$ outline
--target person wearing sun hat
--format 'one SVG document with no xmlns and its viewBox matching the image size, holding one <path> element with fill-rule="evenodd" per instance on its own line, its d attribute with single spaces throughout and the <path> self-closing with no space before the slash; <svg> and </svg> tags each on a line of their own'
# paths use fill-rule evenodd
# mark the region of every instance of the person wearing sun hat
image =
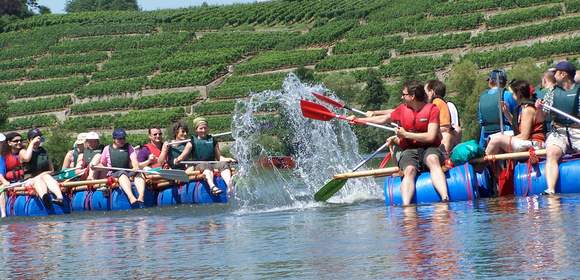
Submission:
<svg viewBox="0 0 580 280">
<path fill-rule="evenodd" d="M 81 176 L 81 180 L 90 180 L 95 179 L 95 171 L 87 167 L 98 165 L 100 161 L 102 151 L 104 147 L 100 142 L 100 138 L 99 134 L 93 131 L 86 132 L 83 152 L 79 154 L 76 167 L 82 168 L 85 173 L 85 174 Z M 84 171 L 84 170 L 88 168 L 88 172 Z"/>
<path fill-rule="evenodd" d="M 87 133 L 79 133 L 73 145 L 72 149 L 68 151 L 63 160 L 63 163 L 61 169 L 62 170 L 76 167 L 79 156 L 82 153 L 84 149 L 84 145 Z"/>
<path fill-rule="evenodd" d="M 574 78 L 576 71 L 576 67 L 571 63 L 567 61 L 561 61 L 548 71 L 554 71 L 554 75 L 557 84 L 552 90 L 546 93 L 543 100 L 537 101 L 535 105 L 546 113 L 550 113 L 552 119 L 551 130 L 546 140 L 546 169 L 545 173 L 547 182 L 547 188 L 542 194 L 549 195 L 554 194 L 559 175 L 559 160 L 565 154 L 580 152 L 580 125 L 569 119 L 543 106 L 545 104 L 549 105 L 573 116 L 580 117 L 580 85 L 575 83 Z"/>
<path fill-rule="evenodd" d="M 128 143 L 126 139 L 127 135 L 124 129 L 120 128 L 116 128 L 112 133 L 113 143 L 104 147 L 100 157 L 100 166 L 121 168 L 139 170 L 139 164 L 135 150 L 132 145 Z M 145 177 L 140 173 L 125 171 L 115 171 L 113 172 L 109 172 L 107 175 L 118 179 L 118 183 L 127 196 L 131 205 L 144 202 L 145 184 Z M 130 178 L 133 177 L 138 194 L 137 199 L 132 191 Z"/>
<path fill-rule="evenodd" d="M 209 134 L 208 119 L 201 117 L 197 117 L 192 121 L 194 131 L 191 138 L 191 142 L 187 143 L 183 152 L 178 159 L 189 157 L 194 161 L 208 161 L 208 163 L 203 163 L 195 165 L 187 169 L 197 170 L 203 173 L 212 193 L 211 194 L 216 196 L 223 192 L 216 185 L 213 178 L 214 170 L 215 169 L 219 170 L 222 177 L 226 183 L 229 192 L 232 190 L 232 176 L 229 163 L 235 161 L 234 159 L 222 156 L 218 141 Z M 209 163 L 209 161 L 219 161 L 216 163 Z"/>
</svg>

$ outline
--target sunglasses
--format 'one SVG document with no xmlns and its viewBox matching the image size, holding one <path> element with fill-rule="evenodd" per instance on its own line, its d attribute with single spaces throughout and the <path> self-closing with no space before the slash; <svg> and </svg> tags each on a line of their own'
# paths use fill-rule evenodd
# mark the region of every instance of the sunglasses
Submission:
<svg viewBox="0 0 580 280">
<path fill-rule="evenodd" d="M 21 139 L 18 139 L 9 141 L 10 142 L 16 143 L 20 143 L 23 141 Z"/>
<path fill-rule="evenodd" d="M 161 136 L 164 134 L 162 133 L 154 133 L 156 134 L 152 134 L 152 136 Z"/>
</svg>

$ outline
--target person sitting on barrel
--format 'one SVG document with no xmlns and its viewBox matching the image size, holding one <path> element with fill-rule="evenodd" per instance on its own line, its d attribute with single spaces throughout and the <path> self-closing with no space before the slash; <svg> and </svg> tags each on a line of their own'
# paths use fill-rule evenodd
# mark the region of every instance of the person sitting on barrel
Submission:
<svg viewBox="0 0 580 280">
<path fill-rule="evenodd" d="M 168 144 L 163 142 L 163 134 L 162 129 L 156 126 L 148 128 L 148 134 L 149 142 L 145 144 L 139 151 L 137 157 L 141 168 L 162 168 L 165 163 L 166 155 L 168 152 Z"/>
<path fill-rule="evenodd" d="M 389 137 L 387 142 L 398 145 L 395 154 L 399 168 L 403 174 L 401 190 L 403 205 L 410 205 L 415 189 L 415 180 L 417 173 L 426 167 L 429 169 L 433 185 L 444 203 L 449 201 L 446 178 L 442 168 L 443 160 L 443 152 L 440 147 L 442 138 L 439 125 L 439 109 L 433 104 L 428 102 L 428 98 L 423 85 L 416 81 L 404 82 L 401 98 L 404 102 L 393 110 L 384 110 L 378 116 L 363 118 L 359 120 L 381 124 L 389 124 L 393 122 L 398 125 L 396 136 Z"/>
<path fill-rule="evenodd" d="M 555 74 L 557 85 L 551 90 L 546 93 L 543 100 L 538 100 L 535 104 L 537 108 L 541 109 L 545 112 L 550 112 L 552 120 L 552 128 L 546 140 L 546 173 L 547 189 L 542 193 L 545 195 L 550 195 L 555 193 L 556 185 L 559 175 L 559 164 L 558 162 L 563 155 L 569 153 L 576 153 L 580 152 L 580 125 L 569 118 L 552 110 L 542 105 L 547 104 L 576 118 L 580 117 L 580 85 L 575 83 L 574 78 L 576 73 L 576 69 L 574 65 L 567 61 L 561 61 L 552 69 Z"/>
<path fill-rule="evenodd" d="M 105 146 L 100 157 L 100 166 L 112 167 L 130 169 L 136 170 L 140 168 L 134 148 L 126 140 L 127 135 L 124 129 L 118 128 L 112 132 L 113 144 Z M 144 202 L 145 184 L 145 179 L 142 174 L 130 171 L 116 171 L 110 172 L 107 175 L 117 179 L 121 188 L 127 196 L 131 205 Z M 130 178 L 133 177 L 138 194 L 137 198 L 133 195 Z"/>
<path fill-rule="evenodd" d="M 201 161 L 206 163 L 195 164 L 192 169 L 202 172 L 209 185 L 212 195 L 219 195 L 222 191 L 215 185 L 214 178 L 214 169 L 219 170 L 222 178 L 223 178 L 227 186 L 229 192 L 231 192 L 232 182 L 232 176 L 229 163 L 236 161 L 231 158 L 222 155 L 218 141 L 209 134 L 209 128 L 207 119 L 200 117 L 193 119 L 194 136 L 192 135 L 190 143 L 187 143 L 183 152 L 180 156 L 180 159 L 188 155 L 194 161 Z"/>
<path fill-rule="evenodd" d="M 485 152 L 488 156 L 504 152 L 517 152 L 526 151 L 532 148 L 536 149 L 543 148 L 545 139 L 544 132 L 544 117 L 540 110 L 535 108 L 535 99 L 529 83 L 523 80 L 517 80 L 510 83 L 510 91 L 513 92 L 514 97 L 518 104 L 520 111 L 516 122 L 517 126 L 514 126 L 517 135 L 513 136 L 505 134 L 498 134 L 492 135 Z"/>
</svg>

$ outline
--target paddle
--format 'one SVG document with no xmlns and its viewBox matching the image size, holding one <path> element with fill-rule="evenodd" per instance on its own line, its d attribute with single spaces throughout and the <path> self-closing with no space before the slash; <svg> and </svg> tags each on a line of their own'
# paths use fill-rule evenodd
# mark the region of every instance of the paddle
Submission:
<svg viewBox="0 0 580 280">
<path fill-rule="evenodd" d="M 232 134 L 232 131 L 228 131 L 230 132 L 225 132 L 216 134 L 212 134 L 213 137 L 218 137 Z"/>
<path fill-rule="evenodd" d="M 212 164 L 224 162 L 222 163 L 237 163 L 237 161 L 181 161 L 180 164 L 196 164 L 207 163 Z"/>
<path fill-rule="evenodd" d="M 542 106 L 547 108 L 556 113 L 571 120 L 572 121 L 577 122 L 575 123 L 580 124 L 580 119 L 577 118 L 556 108 L 552 106 L 545 104 L 542 105 Z"/>
<path fill-rule="evenodd" d="M 366 116 L 366 113 L 362 111 L 355 108 L 352 108 L 348 106 L 344 103 L 342 103 L 338 101 L 332 99 L 319 93 L 313 92 L 312 94 L 318 99 L 329 104 L 338 108 L 343 108 Z"/>
<path fill-rule="evenodd" d="M 185 182 L 189 181 L 188 175 L 182 170 L 172 169 L 150 170 L 137 170 L 122 168 L 109 167 L 97 166 L 93 166 L 94 169 L 108 170 L 123 171 L 143 173 L 157 175 L 164 178 L 169 180 Z"/>
<path fill-rule="evenodd" d="M 316 201 L 326 201 L 342 188 L 345 184 L 349 178 L 337 178 L 335 177 L 324 185 L 320 190 L 315 193 L 314 197 Z M 370 155 L 352 169 L 351 172 L 354 172 L 377 154 L 389 145 L 385 143 Z"/>
<path fill-rule="evenodd" d="M 304 117 L 324 121 L 328 121 L 334 118 L 344 120 L 358 124 L 362 124 L 379 128 L 391 131 L 396 133 L 396 129 L 394 128 L 360 120 L 356 118 L 352 120 L 343 115 L 339 115 L 332 112 L 323 106 L 319 104 L 305 100 L 301 100 L 300 103 L 301 109 Z"/>
</svg>

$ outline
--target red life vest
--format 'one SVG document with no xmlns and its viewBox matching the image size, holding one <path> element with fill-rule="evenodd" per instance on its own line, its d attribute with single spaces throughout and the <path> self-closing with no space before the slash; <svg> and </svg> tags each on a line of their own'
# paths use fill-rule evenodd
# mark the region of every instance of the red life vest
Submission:
<svg viewBox="0 0 580 280">
<path fill-rule="evenodd" d="M 24 175 L 24 170 L 18 156 L 11 153 L 10 153 L 6 156 L 5 160 L 6 168 L 6 179 L 11 182 L 15 182 L 22 179 Z"/>
<path fill-rule="evenodd" d="M 154 155 L 158 158 L 159 158 L 161 152 L 157 147 L 156 145 L 149 143 L 148 143 L 144 145 L 150 152 L 150 153 Z M 155 163 L 150 166 L 154 168 L 158 167 L 161 167 L 161 163 L 160 165 L 156 160 Z"/>
<path fill-rule="evenodd" d="M 392 121 L 396 123 L 407 131 L 415 133 L 423 133 L 428 131 L 428 128 L 431 111 L 437 108 L 434 104 L 428 103 L 423 106 L 419 111 L 415 111 L 410 107 L 404 104 L 403 104 L 396 108 L 397 113 L 393 116 Z M 434 143 L 424 143 L 409 139 L 402 138 L 399 142 L 399 146 L 401 149 L 435 147 L 439 147 L 441 142 L 441 134 L 438 135 Z"/>
</svg>

